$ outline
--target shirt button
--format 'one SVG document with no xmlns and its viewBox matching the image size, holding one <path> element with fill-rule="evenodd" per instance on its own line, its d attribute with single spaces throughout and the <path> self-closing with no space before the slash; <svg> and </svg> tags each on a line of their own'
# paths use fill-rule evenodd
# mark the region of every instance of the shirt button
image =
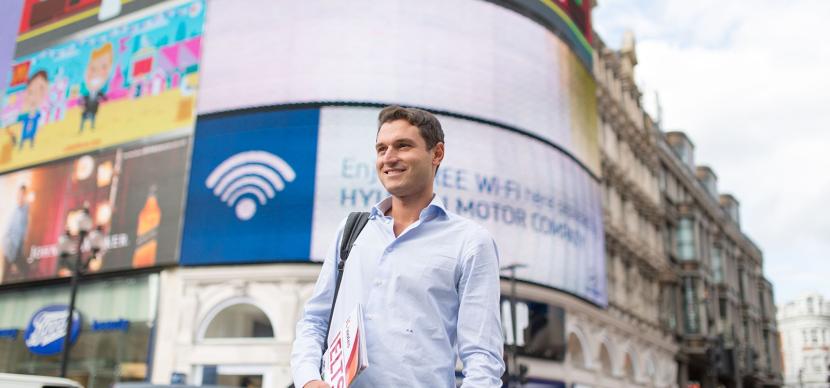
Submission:
<svg viewBox="0 0 830 388">
<path fill-rule="evenodd" d="M 375 286 L 380 286 L 384 283 L 383 282 L 382 280 L 375 280 L 375 283 L 374 281 Z"/>
<path fill-rule="evenodd" d="M 373 316 L 375 315 L 372 314 L 366 314 L 366 319 L 369 320 L 373 320 Z"/>
</svg>

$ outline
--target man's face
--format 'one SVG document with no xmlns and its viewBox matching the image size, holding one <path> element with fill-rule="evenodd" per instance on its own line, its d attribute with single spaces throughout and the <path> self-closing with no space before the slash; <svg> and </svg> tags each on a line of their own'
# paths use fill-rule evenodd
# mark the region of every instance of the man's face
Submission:
<svg viewBox="0 0 830 388">
<path fill-rule="evenodd" d="M 108 79 L 112 65 L 112 56 L 108 55 L 102 55 L 92 59 L 91 59 L 88 65 L 85 79 L 87 87 L 90 91 L 96 92 L 102 89 Z"/>
<path fill-rule="evenodd" d="M 24 103 L 27 110 L 36 110 L 42 105 L 47 96 L 48 90 L 48 81 L 42 77 L 36 77 L 29 83 L 26 89 L 26 93 Z"/>
<path fill-rule="evenodd" d="M 444 157 L 444 143 L 438 143 L 432 150 L 428 150 L 425 140 L 421 135 L 419 129 L 405 120 L 397 120 L 383 124 L 377 134 L 376 149 L 376 165 L 377 173 L 382 184 L 389 193 L 398 198 L 406 197 L 420 194 L 426 190 L 431 190 L 435 169 Z"/>
</svg>

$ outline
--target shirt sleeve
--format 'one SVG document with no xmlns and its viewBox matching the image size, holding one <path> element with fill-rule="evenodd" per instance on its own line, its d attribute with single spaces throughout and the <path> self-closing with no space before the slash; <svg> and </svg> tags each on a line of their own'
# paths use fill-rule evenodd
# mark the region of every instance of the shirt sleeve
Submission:
<svg viewBox="0 0 830 388">
<path fill-rule="evenodd" d="M 457 327 L 459 356 L 463 364 L 463 379 L 462 388 L 477 387 L 502 387 L 502 376 L 505 369 L 503 354 L 504 339 L 502 329 L 500 313 L 500 286 L 498 253 L 494 240 L 483 228 L 474 235 L 469 253 L 465 254 L 462 266 L 462 273 L 459 283 L 459 293 L 460 303 Z"/>
<path fill-rule="evenodd" d="M 305 305 L 302 318 L 297 322 L 291 356 L 291 366 L 293 379 L 295 387 L 300 388 L 310 381 L 321 379 L 320 372 L 323 349 L 334 293 L 337 271 L 335 263 L 339 260 L 339 245 L 345 221 L 339 227 L 336 239 L 330 248 L 325 258 L 312 295 Z"/>
</svg>

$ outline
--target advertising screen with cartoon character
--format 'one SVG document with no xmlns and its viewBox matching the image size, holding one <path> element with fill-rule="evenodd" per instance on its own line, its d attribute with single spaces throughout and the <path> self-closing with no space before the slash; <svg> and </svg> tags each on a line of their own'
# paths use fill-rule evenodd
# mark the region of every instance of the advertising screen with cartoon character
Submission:
<svg viewBox="0 0 830 388">
<path fill-rule="evenodd" d="M 0 204 L 0 253 L 2 260 L 0 284 L 70 275 L 66 265 L 59 256 L 58 243 L 60 236 L 67 232 L 76 233 L 78 216 L 87 209 L 94 223 L 105 235 L 105 250 L 90 261 L 88 271 L 93 272 L 156 266 L 175 262 L 179 243 L 189 139 L 182 138 L 156 144 L 118 148 L 93 154 L 88 154 L 43 166 L 0 176 L 0 197 L 6 200 Z"/>
<path fill-rule="evenodd" d="M 191 133 L 193 126 L 204 14 L 204 0 L 194 0 L 154 6 L 68 37 L 67 41 L 38 52 L 16 58 L 12 66 L 0 116 L 0 172 L 16 169 L 164 133 Z"/>
</svg>

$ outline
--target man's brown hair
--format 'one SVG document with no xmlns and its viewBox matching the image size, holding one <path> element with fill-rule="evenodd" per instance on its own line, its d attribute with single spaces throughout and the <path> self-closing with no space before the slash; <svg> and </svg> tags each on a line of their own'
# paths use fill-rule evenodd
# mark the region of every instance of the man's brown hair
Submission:
<svg viewBox="0 0 830 388">
<path fill-rule="evenodd" d="M 444 133 L 440 123 L 436 117 L 431 113 L 424 110 L 413 108 L 406 108 L 393 105 L 386 107 L 380 111 L 378 118 L 378 132 L 383 124 L 401 119 L 406 121 L 418 128 L 421 135 L 424 139 L 428 150 L 433 149 L 439 142 L 444 143 Z"/>
</svg>

